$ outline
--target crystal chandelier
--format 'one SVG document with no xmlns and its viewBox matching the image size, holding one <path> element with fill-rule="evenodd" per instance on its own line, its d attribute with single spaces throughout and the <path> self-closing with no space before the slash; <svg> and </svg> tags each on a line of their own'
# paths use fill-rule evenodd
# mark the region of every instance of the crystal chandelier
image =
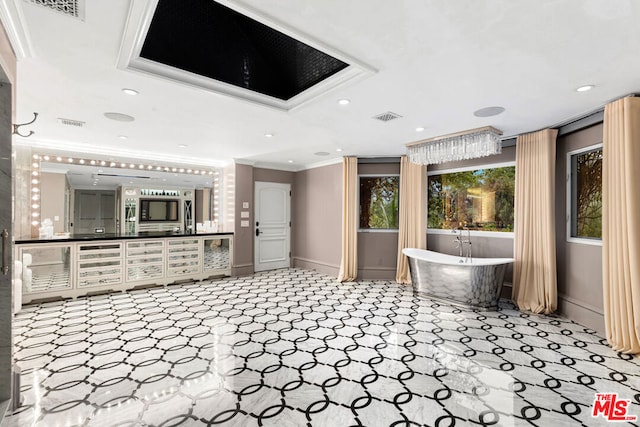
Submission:
<svg viewBox="0 0 640 427">
<path fill-rule="evenodd" d="M 488 126 L 456 133 L 440 136 L 417 142 L 406 144 L 408 157 L 411 162 L 422 165 L 436 164 L 453 161 L 478 158 L 501 153 L 501 141 L 499 138 L 502 132 L 495 128 Z"/>
</svg>

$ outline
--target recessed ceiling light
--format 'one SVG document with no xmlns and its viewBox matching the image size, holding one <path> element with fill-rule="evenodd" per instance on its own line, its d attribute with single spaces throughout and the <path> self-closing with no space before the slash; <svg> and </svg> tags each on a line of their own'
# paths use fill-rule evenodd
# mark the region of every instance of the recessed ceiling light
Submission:
<svg viewBox="0 0 640 427">
<path fill-rule="evenodd" d="M 133 121 L 136 119 L 134 117 L 126 114 L 114 112 L 107 112 L 103 114 L 105 115 L 104 116 L 108 118 L 116 121 L 129 122 Z"/>
<path fill-rule="evenodd" d="M 339 101 L 338 99 L 338 104 L 341 105 L 347 105 L 351 102 L 350 101 L 349 99 L 340 99 Z"/>
<path fill-rule="evenodd" d="M 490 117 L 498 115 L 504 112 L 506 108 L 499 106 L 491 106 L 489 107 L 482 108 L 472 113 L 477 117 Z"/>
<path fill-rule="evenodd" d="M 596 86 L 590 84 L 588 85 L 581 86 L 576 89 L 577 92 L 585 92 L 590 90 L 594 88 Z"/>
<path fill-rule="evenodd" d="M 288 160 L 288 163 L 293 163 L 293 160 Z"/>
<path fill-rule="evenodd" d="M 341 152 L 344 150 L 342 148 L 338 148 L 337 147 L 336 152 Z"/>
<path fill-rule="evenodd" d="M 130 95 L 136 95 L 140 93 L 136 90 L 128 88 L 123 88 L 122 90 L 125 94 Z"/>
<path fill-rule="evenodd" d="M 119 135 L 118 137 L 119 139 L 123 139 L 124 140 L 128 138 L 127 136 L 123 135 Z"/>
<path fill-rule="evenodd" d="M 423 127 L 416 127 L 415 130 L 417 132 L 421 132 L 425 130 L 425 128 Z"/>
<path fill-rule="evenodd" d="M 263 135 L 267 138 L 272 138 L 274 135 L 270 133 L 267 133 Z"/>
<path fill-rule="evenodd" d="M 179 144 L 178 147 L 181 148 L 185 148 L 188 146 L 185 144 Z"/>
</svg>

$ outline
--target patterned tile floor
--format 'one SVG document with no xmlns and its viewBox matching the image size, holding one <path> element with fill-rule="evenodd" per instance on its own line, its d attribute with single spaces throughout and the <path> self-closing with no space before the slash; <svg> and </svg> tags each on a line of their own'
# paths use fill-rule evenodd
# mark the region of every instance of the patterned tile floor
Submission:
<svg viewBox="0 0 640 427">
<path fill-rule="evenodd" d="M 630 401 L 629 414 L 640 415 L 640 359 L 614 353 L 595 332 L 561 318 L 523 314 L 505 301 L 498 312 L 477 312 L 413 297 L 410 288 L 382 281 L 337 284 L 333 278 L 310 271 L 288 269 L 243 277 L 173 286 L 29 306 L 15 320 L 15 338 L 18 362 L 22 369 L 23 404 L 1 426 L 257 426 L 477 426 L 488 425 L 517 426 L 608 425 L 603 417 L 592 418 L 591 411 L 596 392 L 613 392 Z"/>
</svg>

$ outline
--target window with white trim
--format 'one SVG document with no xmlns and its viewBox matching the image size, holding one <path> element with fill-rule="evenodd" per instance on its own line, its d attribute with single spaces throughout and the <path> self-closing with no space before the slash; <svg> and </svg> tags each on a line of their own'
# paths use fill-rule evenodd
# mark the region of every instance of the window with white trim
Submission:
<svg viewBox="0 0 640 427">
<path fill-rule="evenodd" d="M 441 229 L 448 230 L 460 227 L 466 227 L 472 230 L 485 231 L 512 232 L 514 221 L 514 207 L 515 167 L 514 163 L 443 171 L 436 171 L 428 174 L 428 228 L 433 230 Z"/>
<path fill-rule="evenodd" d="M 570 152 L 567 155 L 567 240 L 572 241 L 600 244 L 602 235 L 602 143 Z"/>
<path fill-rule="evenodd" d="M 360 207 L 359 218 L 359 228 L 362 230 L 370 230 L 374 229 L 383 230 L 397 230 L 399 222 L 399 175 L 359 175 L 359 203 Z"/>
</svg>

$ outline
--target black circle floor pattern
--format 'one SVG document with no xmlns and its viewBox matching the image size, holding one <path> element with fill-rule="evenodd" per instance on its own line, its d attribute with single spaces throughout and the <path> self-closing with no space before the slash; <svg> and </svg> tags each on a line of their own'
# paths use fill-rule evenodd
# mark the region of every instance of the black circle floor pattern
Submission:
<svg viewBox="0 0 640 427">
<path fill-rule="evenodd" d="M 522 313 L 503 300 L 497 312 L 478 312 L 414 297 L 410 288 L 385 281 L 336 282 L 334 278 L 311 271 L 284 269 L 250 276 L 170 286 L 25 307 L 15 320 L 16 361 L 22 370 L 22 405 L 2 423 L 2 427 L 27 426 L 499 426 L 609 425 L 603 416 L 591 417 L 595 393 L 617 393 L 618 399 L 629 399 L 628 413 L 640 416 L 640 360 L 613 352 L 596 332 L 559 317 Z"/>
</svg>

